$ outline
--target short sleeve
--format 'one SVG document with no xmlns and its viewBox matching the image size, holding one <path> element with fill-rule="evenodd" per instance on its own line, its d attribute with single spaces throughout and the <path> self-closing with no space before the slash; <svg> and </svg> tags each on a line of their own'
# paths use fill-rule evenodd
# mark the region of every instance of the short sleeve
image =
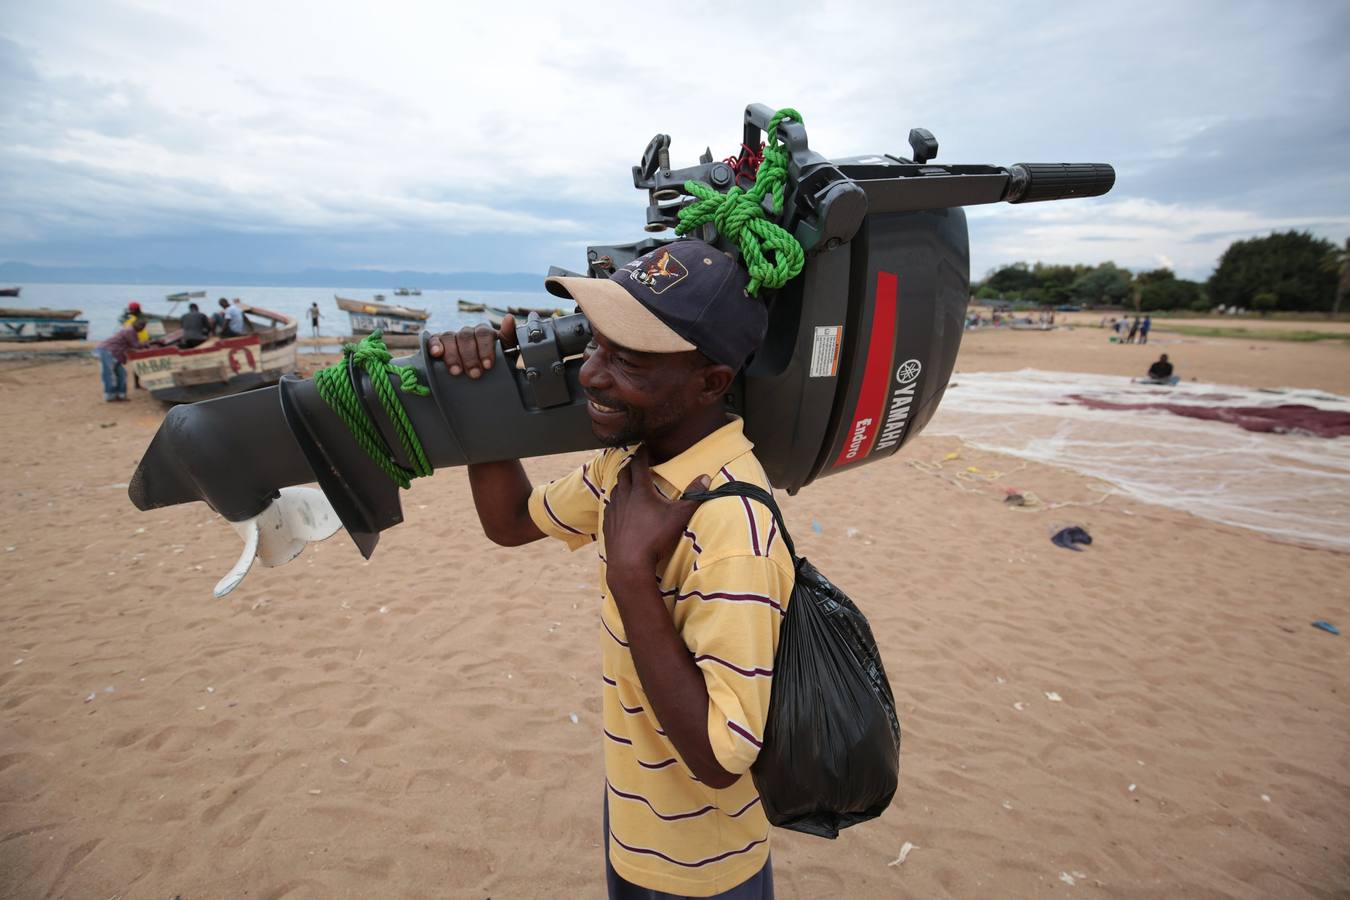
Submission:
<svg viewBox="0 0 1350 900">
<path fill-rule="evenodd" d="M 748 772 L 762 746 L 773 679 L 773 668 L 781 625 L 792 593 L 793 575 L 771 557 L 752 555 L 725 557 L 691 573 L 680 587 L 676 608 L 677 623 L 685 643 L 703 673 L 709 696 L 708 727 L 710 743 L 718 762 L 732 775 Z"/>
<path fill-rule="evenodd" d="M 528 510 L 535 525 L 547 535 L 564 541 L 571 550 L 576 550 L 596 540 L 600 525 L 600 511 L 604 498 L 600 486 L 600 469 L 606 457 L 603 450 L 590 461 L 562 478 L 534 488 L 528 502 Z"/>
</svg>

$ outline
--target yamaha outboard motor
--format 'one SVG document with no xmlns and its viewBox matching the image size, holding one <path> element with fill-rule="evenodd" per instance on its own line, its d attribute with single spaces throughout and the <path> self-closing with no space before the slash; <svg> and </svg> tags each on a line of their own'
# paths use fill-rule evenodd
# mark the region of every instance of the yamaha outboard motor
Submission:
<svg viewBox="0 0 1350 900">
<path fill-rule="evenodd" d="M 936 165 L 937 141 L 923 128 L 910 131 L 911 157 L 883 154 L 828 160 L 809 148 L 804 125 L 785 121 L 777 129 L 790 161 L 780 224 L 804 247 L 806 262 L 799 276 L 769 296 L 768 336 L 738 380 L 727 407 L 741 416 L 773 485 L 793 493 L 814 480 L 891 456 L 924 427 L 941 400 L 959 349 L 969 291 L 969 246 L 963 206 L 1007 201 L 1013 203 L 1102 195 L 1114 184 L 1114 169 L 1103 164 Z M 130 482 L 130 499 L 142 510 L 202 500 L 231 522 L 245 539 L 244 557 L 215 590 L 219 596 L 235 586 L 256 558 L 275 566 L 299 554 L 307 541 L 328 537 L 340 523 L 369 558 L 381 532 L 403 520 L 397 486 L 374 462 L 310 380 L 287 375 L 278 386 L 175 408 L 167 415 Z M 519 349 L 497 349 L 497 363 L 479 379 L 452 378 L 428 355 L 426 333 L 417 352 L 393 363 L 412 369 L 429 393 L 399 395 L 431 468 L 561 453 L 596 447 L 577 374 L 591 332 L 580 313 L 549 319 L 532 315 L 518 325 Z M 656 234 L 676 225 L 678 211 L 692 201 L 684 185 L 692 179 L 724 193 L 748 176 L 774 111 L 757 103 L 746 108 L 741 155 L 717 162 L 708 151 L 694 167 L 671 169 L 668 135 L 654 137 L 633 173 L 635 186 L 648 192 L 645 229 Z M 365 370 L 348 364 L 350 383 L 388 452 L 406 468 L 414 467 Z M 589 247 L 584 274 L 601 278 L 667 240 L 655 235 L 637 243 Z M 695 235 L 735 252 L 706 224 Z M 296 487 L 317 482 L 323 493 Z M 549 274 L 580 274 L 554 267 Z"/>
</svg>

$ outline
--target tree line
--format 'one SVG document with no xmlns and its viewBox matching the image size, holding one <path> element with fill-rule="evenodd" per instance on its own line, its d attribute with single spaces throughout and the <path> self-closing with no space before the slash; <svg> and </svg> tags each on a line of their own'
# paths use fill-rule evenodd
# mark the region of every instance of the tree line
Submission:
<svg viewBox="0 0 1350 900">
<path fill-rule="evenodd" d="M 1015 263 L 992 271 L 982 282 L 971 285 L 978 300 L 1016 300 L 1050 306 L 1070 304 L 1126 307 L 1141 311 L 1189 310 L 1204 312 L 1218 306 L 1246 308 L 1264 313 L 1275 311 L 1317 311 L 1338 313 L 1350 283 L 1350 237 L 1342 249 L 1307 232 L 1289 231 L 1232 243 L 1223 253 L 1213 274 L 1204 283 L 1178 277 L 1168 267 L 1134 273 L 1109 262 L 1094 266 Z"/>
</svg>

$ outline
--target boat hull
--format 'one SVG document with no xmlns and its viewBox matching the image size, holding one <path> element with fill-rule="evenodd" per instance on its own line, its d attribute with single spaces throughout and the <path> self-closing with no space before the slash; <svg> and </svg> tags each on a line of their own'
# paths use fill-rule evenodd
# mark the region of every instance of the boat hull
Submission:
<svg viewBox="0 0 1350 900">
<path fill-rule="evenodd" d="M 86 340 L 88 332 L 89 324 L 88 320 L 60 318 L 15 317 L 5 316 L 0 318 L 0 342 L 21 342 L 75 340 Z"/>
<path fill-rule="evenodd" d="M 292 331 L 288 340 L 264 343 L 257 334 L 215 340 L 189 350 L 173 346 L 134 351 L 128 354 L 128 366 L 139 380 L 140 386 L 148 390 L 155 399 L 170 403 L 185 403 L 229 395 L 275 384 L 285 375 L 296 370 L 296 343 Z"/>
<path fill-rule="evenodd" d="M 424 321 L 407 319 L 384 315 L 371 315 L 363 313 L 349 312 L 350 324 L 352 333 L 359 336 L 368 334 L 378 329 L 385 335 L 410 335 L 415 336 L 423 330 Z"/>
</svg>

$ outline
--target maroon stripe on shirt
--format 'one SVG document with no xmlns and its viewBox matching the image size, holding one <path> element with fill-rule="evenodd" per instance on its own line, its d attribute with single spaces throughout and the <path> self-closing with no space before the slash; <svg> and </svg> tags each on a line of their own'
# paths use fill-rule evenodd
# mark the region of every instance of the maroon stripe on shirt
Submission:
<svg viewBox="0 0 1350 900">
<path fill-rule="evenodd" d="M 758 668 L 746 669 L 738 666 L 732 663 L 710 654 L 702 654 L 694 657 L 694 661 L 696 664 L 704 660 L 714 662 L 747 677 L 769 676 L 773 676 L 773 669 L 766 669 Z"/>
<path fill-rule="evenodd" d="M 618 637 L 607 624 L 602 617 L 602 624 L 605 629 L 614 640 L 622 646 L 628 647 L 629 643 Z"/>
<path fill-rule="evenodd" d="M 753 594 L 736 594 L 725 592 L 714 592 L 706 593 L 699 591 L 693 591 L 676 595 L 676 603 L 691 597 L 696 597 L 707 602 L 719 600 L 724 600 L 730 602 L 752 602 L 764 604 L 772 607 L 778 611 L 780 615 L 784 613 L 783 606 L 771 598 L 763 595 Z"/>
<path fill-rule="evenodd" d="M 697 554 L 702 554 L 702 549 L 697 540 L 696 536 L 692 531 L 685 529 L 683 533 L 684 536 L 690 539 L 692 547 Z"/>
<path fill-rule="evenodd" d="M 751 743 L 758 748 L 762 748 L 762 742 L 754 737 L 748 730 L 732 721 L 728 720 L 727 724 L 729 728 Z"/>
<path fill-rule="evenodd" d="M 757 524 L 755 520 L 750 502 L 747 497 L 740 497 L 742 502 L 748 519 L 753 550 L 756 556 L 763 555 L 760 549 L 760 545 Z M 724 465 L 720 470 L 721 473 L 729 482 L 737 480 Z"/>
<path fill-rule="evenodd" d="M 633 743 L 631 739 L 626 738 L 612 734 L 606 730 L 602 729 L 605 736 L 614 742 L 631 746 Z"/>
<path fill-rule="evenodd" d="M 626 799 L 639 801 L 643 803 L 659 818 L 665 821 L 675 821 L 697 817 L 717 810 L 716 806 L 708 805 L 700 809 L 688 812 L 667 815 L 662 813 L 646 798 L 638 794 L 620 791 L 607 781 L 607 787 L 616 796 Z"/>
<path fill-rule="evenodd" d="M 581 477 L 584 484 L 593 494 L 597 499 L 602 498 L 603 492 L 594 484 L 588 479 L 588 464 L 583 464 L 581 470 Z"/>
<path fill-rule="evenodd" d="M 675 865 L 688 868 L 698 868 L 736 855 L 740 855 L 750 851 L 755 847 L 768 841 L 768 837 L 753 841 L 741 849 L 728 851 L 715 856 L 693 862 L 678 860 L 654 849 L 638 847 L 626 843 L 616 835 L 611 828 L 610 836 L 618 845 L 629 852 L 655 856 Z"/>
<path fill-rule="evenodd" d="M 553 522 L 561 528 L 571 533 L 578 535 L 583 535 L 584 533 L 564 523 L 554 512 L 549 503 L 546 489 L 542 496 L 543 504 L 547 514 Z"/>
<path fill-rule="evenodd" d="M 670 758 L 657 763 L 649 763 L 641 760 L 637 760 L 638 764 L 645 768 L 654 770 L 663 768 L 676 763 L 678 761 L 674 758 Z"/>
</svg>

